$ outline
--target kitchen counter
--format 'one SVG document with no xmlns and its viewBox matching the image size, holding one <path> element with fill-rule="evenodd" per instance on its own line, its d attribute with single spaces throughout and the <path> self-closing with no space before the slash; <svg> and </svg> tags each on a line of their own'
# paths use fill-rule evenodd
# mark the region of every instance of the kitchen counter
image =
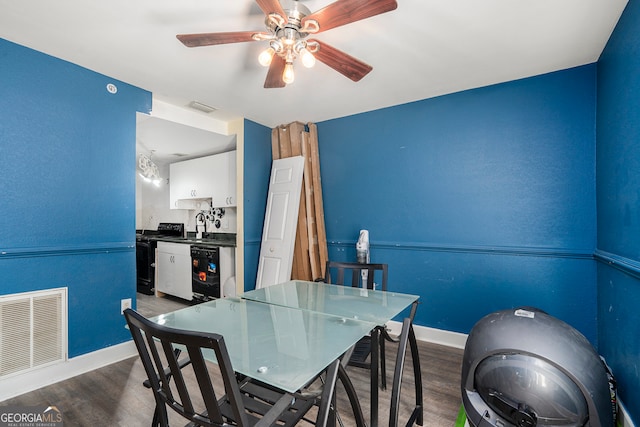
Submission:
<svg viewBox="0 0 640 427">
<path fill-rule="evenodd" d="M 191 238 L 181 238 L 163 237 L 154 238 L 156 241 L 160 241 L 178 243 L 182 243 L 200 246 L 205 247 L 236 247 L 236 243 L 235 239 L 232 240 L 224 238 L 205 238 L 201 239 Z"/>
<path fill-rule="evenodd" d="M 177 243 L 181 243 L 206 247 L 236 247 L 236 235 L 233 233 L 206 233 L 205 238 L 187 237 L 173 237 L 163 236 L 145 235 L 146 239 L 158 242 L 159 241 Z"/>
</svg>

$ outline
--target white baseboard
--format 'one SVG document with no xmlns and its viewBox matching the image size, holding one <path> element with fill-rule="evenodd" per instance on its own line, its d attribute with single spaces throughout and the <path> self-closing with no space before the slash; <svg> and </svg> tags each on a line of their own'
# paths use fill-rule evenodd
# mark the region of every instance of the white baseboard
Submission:
<svg viewBox="0 0 640 427">
<path fill-rule="evenodd" d="M 414 330 L 417 340 L 451 347 L 460 349 L 464 349 L 468 335 L 466 334 L 448 331 L 427 327 L 416 325 L 414 325 Z M 399 335 L 401 331 L 402 323 L 395 321 L 391 321 L 386 324 L 387 326 L 394 335 Z"/>
<path fill-rule="evenodd" d="M 25 373 L 12 376 L 0 380 L 0 402 L 11 398 L 73 377 L 105 366 L 125 359 L 137 355 L 137 350 L 132 340 L 124 343 L 109 347 L 76 357 L 63 362 L 33 370 Z"/>
</svg>

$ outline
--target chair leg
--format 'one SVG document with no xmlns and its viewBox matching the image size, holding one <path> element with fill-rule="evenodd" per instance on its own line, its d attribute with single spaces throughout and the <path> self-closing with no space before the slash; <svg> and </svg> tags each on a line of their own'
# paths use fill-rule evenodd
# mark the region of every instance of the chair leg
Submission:
<svg viewBox="0 0 640 427">
<path fill-rule="evenodd" d="M 386 391 L 386 371 L 385 342 L 385 338 L 383 334 L 380 334 L 379 338 L 380 344 L 379 348 L 380 354 L 380 364 L 381 384 L 381 388 Z"/>
<path fill-rule="evenodd" d="M 156 402 L 156 406 L 154 410 L 154 415 L 152 421 L 152 427 L 161 427 L 168 424 L 168 416 L 166 412 L 166 408 L 164 404 Z M 174 349 L 174 353 L 177 360 L 181 353 L 181 349 Z M 144 387 L 150 388 L 151 385 L 148 379 L 143 382 Z M 180 369 L 190 363 L 186 359 L 180 364 Z M 168 367 L 167 369 L 167 378 L 170 382 L 171 376 L 170 372 Z"/>
<path fill-rule="evenodd" d="M 416 423 L 421 426 L 423 425 L 423 410 L 424 412 L 423 400 L 422 379 L 418 347 L 413 326 L 411 323 L 409 331 L 409 342 L 413 364 L 415 384 L 416 403 L 415 411 L 418 411 Z"/>
<path fill-rule="evenodd" d="M 168 419 L 168 415 L 166 410 L 166 406 L 163 403 L 156 401 L 156 407 L 154 411 L 154 416 L 152 422 L 152 427 L 169 427 Z"/>
<path fill-rule="evenodd" d="M 336 360 L 331 363 L 327 369 L 326 378 L 320 401 L 320 406 L 318 412 L 316 425 L 323 427 L 329 425 L 329 413 L 331 409 L 331 404 L 334 393 L 337 378 L 340 365 L 340 360 Z"/>
<path fill-rule="evenodd" d="M 370 370 L 371 374 L 370 393 L 371 404 L 370 405 L 370 423 L 371 427 L 378 427 L 378 421 L 379 409 L 378 407 L 379 397 L 378 382 L 380 362 L 380 356 L 379 352 L 380 344 L 380 340 L 384 339 L 380 333 L 379 328 L 374 328 L 371 332 L 371 353 Z"/>
<path fill-rule="evenodd" d="M 422 377 L 420 367 L 418 348 L 412 323 L 410 318 L 405 318 L 404 320 L 399 342 L 393 383 L 390 412 L 389 425 L 393 427 L 397 427 L 398 423 L 398 414 L 400 406 L 400 398 L 402 379 L 404 368 L 407 345 L 410 348 L 413 368 L 415 387 L 415 405 L 412 410 L 406 425 L 408 427 L 417 424 L 423 426 L 423 406 Z"/>
<path fill-rule="evenodd" d="M 342 383 L 349 400 L 356 424 L 357 427 L 366 427 L 366 423 L 363 412 L 358 399 L 356 391 L 354 386 L 342 365 L 340 365 L 338 372 L 338 378 Z"/>
</svg>

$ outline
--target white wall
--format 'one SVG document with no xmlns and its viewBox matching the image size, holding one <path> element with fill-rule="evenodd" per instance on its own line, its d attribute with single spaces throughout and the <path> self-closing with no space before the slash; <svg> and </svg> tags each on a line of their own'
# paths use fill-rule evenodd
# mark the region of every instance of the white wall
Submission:
<svg viewBox="0 0 640 427">
<path fill-rule="evenodd" d="M 184 223 L 187 230 L 191 231 L 195 231 L 195 211 L 170 209 L 169 194 L 169 165 L 157 164 L 162 180 L 160 186 L 145 182 L 138 174 L 136 177 L 136 229 L 156 229 L 159 222 L 171 222 Z M 188 227 L 192 224 L 192 228 Z"/>
</svg>

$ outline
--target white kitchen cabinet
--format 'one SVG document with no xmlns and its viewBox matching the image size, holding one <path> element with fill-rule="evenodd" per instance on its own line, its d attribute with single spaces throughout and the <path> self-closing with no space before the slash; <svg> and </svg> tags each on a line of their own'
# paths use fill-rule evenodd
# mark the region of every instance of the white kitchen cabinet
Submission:
<svg viewBox="0 0 640 427">
<path fill-rule="evenodd" d="M 196 209 L 196 200 L 211 199 L 214 207 L 236 206 L 236 150 L 229 152 L 183 161 L 170 164 L 170 209 Z"/>
<path fill-rule="evenodd" d="M 155 287 L 157 293 L 167 294 L 188 300 L 192 300 L 193 296 L 192 287 L 192 280 L 190 244 L 182 243 L 163 242 L 161 241 L 157 243 L 156 260 L 156 271 Z"/>
<path fill-rule="evenodd" d="M 195 200 L 202 199 L 210 197 L 212 181 L 213 181 L 212 163 L 209 157 L 203 157 L 194 159 L 170 164 L 170 208 L 175 209 L 195 209 L 196 204 Z"/>
<path fill-rule="evenodd" d="M 215 174 L 214 179 L 214 185 L 212 191 L 212 207 L 228 207 L 237 205 L 236 196 L 236 151 L 233 151 L 212 156 L 214 163 Z"/>
</svg>

